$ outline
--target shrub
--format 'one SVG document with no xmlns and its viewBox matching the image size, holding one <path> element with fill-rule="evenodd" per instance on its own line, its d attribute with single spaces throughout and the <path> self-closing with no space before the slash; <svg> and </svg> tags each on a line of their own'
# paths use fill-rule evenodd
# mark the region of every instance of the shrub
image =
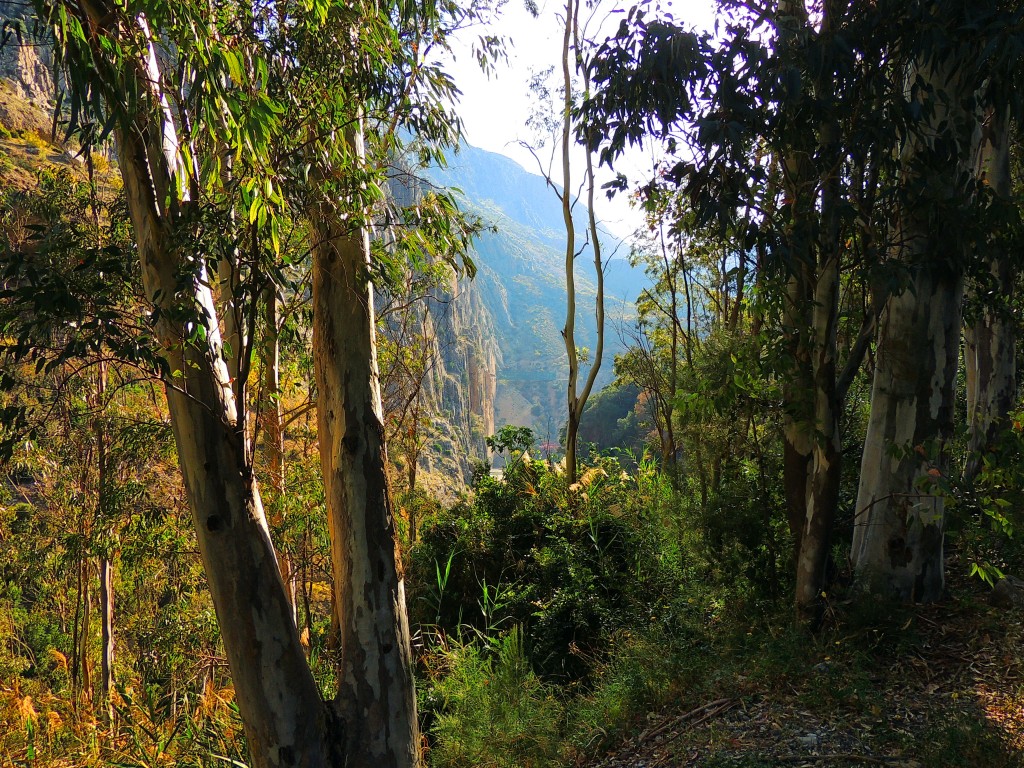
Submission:
<svg viewBox="0 0 1024 768">
<path fill-rule="evenodd" d="M 493 652 L 478 642 L 457 644 L 439 656 L 447 670 L 433 690 L 439 706 L 432 732 L 436 742 L 431 751 L 431 764 L 437 768 L 463 768 L 470 765 L 479 768 L 537 768 L 560 765 L 559 753 L 563 708 L 550 686 L 542 682 L 531 669 L 525 655 L 522 630 L 517 627 L 498 637 Z"/>
<path fill-rule="evenodd" d="M 601 659 L 607 638 L 622 628 L 649 624 L 652 617 L 661 616 L 682 580 L 677 546 L 669 540 L 661 523 L 660 480 L 643 487 L 639 481 L 622 474 L 614 460 L 604 458 L 581 474 L 581 482 L 571 489 L 562 477 L 542 462 L 523 461 L 511 466 L 502 481 L 482 476 L 476 485 L 474 498 L 439 513 L 422 527 L 420 543 L 411 551 L 411 612 L 414 623 L 436 626 L 443 633 L 454 637 L 465 625 L 484 635 L 510 624 L 522 625 L 527 655 L 535 671 L 546 678 L 573 681 L 586 679 L 589 669 Z"/>
</svg>

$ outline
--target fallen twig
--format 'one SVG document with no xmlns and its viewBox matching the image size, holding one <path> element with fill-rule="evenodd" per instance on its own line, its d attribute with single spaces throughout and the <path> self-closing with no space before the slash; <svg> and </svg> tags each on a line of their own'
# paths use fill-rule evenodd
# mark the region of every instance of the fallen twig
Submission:
<svg viewBox="0 0 1024 768">
<path fill-rule="evenodd" d="M 728 698 L 722 698 L 701 705 L 694 709 L 681 715 L 667 719 L 659 725 L 651 730 L 641 733 L 634 742 L 634 747 L 639 747 L 642 743 L 652 739 L 674 726 L 684 722 L 689 719 L 711 708 L 717 707 L 730 701 Z"/>
<path fill-rule="evenodd" d="M 666 744 L 671 744 L 684 733 L 695 728 L 715 716 L 735 706 L 737 701 L 733 700 L 725 699 L 715 708 L 708 712 L 702 717 L 687 724 L 686 728 L 674 733 L 667 739 Z M 651 768 L 659 768 L 667 763 L 672 755 L 666 755 L 653 763 Z M 702 709 L 707 709 L 710 705 L 706 705 Z"/>
</svg>

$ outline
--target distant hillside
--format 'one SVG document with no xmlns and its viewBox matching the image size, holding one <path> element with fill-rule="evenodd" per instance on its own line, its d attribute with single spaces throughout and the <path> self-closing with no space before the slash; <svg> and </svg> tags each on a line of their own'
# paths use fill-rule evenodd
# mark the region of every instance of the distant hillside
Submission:
<svg viewBox="0 0 1024 768">
<path fill-rule="evenodd" d="M 555 440 L 565 419 L 565 392 L 567 369 L 561 333 L 565 318 L 564 233 L 560 203 L 543 178 L 501 155 L 465 145 L 450 160 L 448 167 L 430 172 L 432 182 L 461 189 L 465 207 L 498 229 L 479 236 L 473 256 L 479 269 L 474 286 L 491 317 L 502 362 L 498 365 L 495 407 L 495 425 L 513 423 L 532 427 L 542 439 Z M 647 282 L 642 270 L 631 268 L 625 258 L 629 250 L 623 247 L 607 271 L 606 300 L 608 319 L 605 356 L 598 387 L 611 381 L 613 356 L 623 348 L 617 330 L 623 318 L 631 316 L 635 299 Z M 592 260 L 589 250 L 577 259 L 577 346 L 593 349 L 596 342 L 595 289 Z M 585 212 L 581 205 L 576 214 L 578 237 L 586 233 Z M 611 235 L 603 244 L 608 254 L 615 249 L 616 241 Z"/>
</svg>

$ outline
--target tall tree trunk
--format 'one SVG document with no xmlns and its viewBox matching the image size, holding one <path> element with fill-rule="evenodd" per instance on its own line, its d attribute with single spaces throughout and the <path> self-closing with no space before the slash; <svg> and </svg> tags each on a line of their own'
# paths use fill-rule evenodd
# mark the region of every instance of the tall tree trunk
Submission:
<svg viewBox="0 0 1024 768">
<path fill-rule="evenodd" d="M 102 557 L 100 563 L 101 638 L 102 642 L 101 667 L 101 689 L 104 708 L 108 723 L 112 723 L 114 718 L 113 704 L 111 696 L 114 686 L 114 678 L 113 671 L 115 647 L 114 642 L 114 608 L 113 565 L 109 557 Z"/>
<path fill-rule="evenodd" d="M 208 275 L 201 268 L 182 285 L 181 272 L 187 262 L 180 250 L 181 233 L 176 232 L 175 209 L 188 203 L 179 185 L 177 135 L 166 97 L 159 90 L 162 79 L 155 50 L 151 42 L 134 63 L 127 63 L 128 87 L 137 91 L 136 114 L 124 116 L 115 131 L 119 163 L 140 258 L 144 289 L 158 310 L 156 333 L 168 368 L 167 389 L 168 406 L 196 534 L 221 632 L 254 767 L 330 765 L 327 713 L 303 653 L 281 579 L 238 418 L 230 379 L 222 353 L 219 327 Z M 97 32 L 118 35 L 107 26 L 119 19 L 117 9 L 105 2 L 83 3 L 90 17 L 87 23 Z M 144 18 L 129 20 L 145 41 L 154 39 Z M 185 333 L 185 324 L 203 328 L 204 333 Z M 123 103 L 124 94 L 109 93 L 113 103 Z"/>
<path fill-rule="evenodd" d="M 407 768 L 418 764 L 419 741 L 412 672 L 410 638 L 405 607 L 404 585 L 396 570 L 393 510 L 387 482 L 384 431 L 377 362 L 373 294 L 369 276 L 369 239 L 366 227 L 343 218 L 327 203 L 309 212 L 316 242 L 313 251 L 313 334 L 314 368 L 318 390 L 318 431 L 331 538 L 333 572 L 341 646 L 340 684 L 334 705 L 345 730 L 345 765 L 355 768 Z M 358 159 L 364 157 L 362 130 L 353 130 L 347 137 Z"/>
<path fill-rule="evenodd" d="M 91 636 L 91 575 L 89 571 L 89 559 L 83 556 L 80 561 L 82 609 L 82 618 L 79 645 L 76 650 L 81 677 L 81 697 L 84 702 L 91 702 L 93 690 L 90 664 L 89 659 L 89 648 Z"/>
<path fill-rule="evenodd" d="M 264 289 L 265 331 L 263 348 L 264 368 L 263 399 L 260 411 L 264 433 L 264 444 L 267 457 L 268 473 L 274 501 L 281 507 L 285 488 L 284 443 L 280 383 L 280 314 L 278 302 L 277 287 L 272 283 Z M 286 589 L 286 595 L 292 608 L 293 618 L 297 623 L 297 596 L 296 575 L 291 558 L 286 552 L 278 551 L 279 566 Z M 283 511 L 278 511 L 280 518 L 276 523 L 283 523 Z"/>
<path fill-rule="evenodd" d="M 784 209 L 788 216 L 784 235 L 788 251 L 787 278 L 782 314 L 782 333 L 788 353 L 790 368 L 784 374 L 782 390 L 783 406 L 783 481 L 788 524 L 793 548 L 793 561 L 798 562 L 807 515 L 807 504 L 814 449 L 814 385 L 811 355 L 811 313 L 814 293 L 816 258 L 813 239 L 813 223 L 816 218 L 817 176 L 812 161 L 811 143 L 809 138 L 807 148 L 791 147 L 780 158 L 786 203 Z M 804 0 L 780 0 L 778 7 L 778 24 L 781 50 L 792 56 L 811 32 Z"/>
<path fill-rule="evenodd" d="M 1001 251 L 998 244 L 989 244 L 990 252 L 986 260 L 990 269 L 996 300 L 986 302 L 975 319 L 964 330 L 967 396 L 967 415 L 970 434 L 966 477 L 971 480 L 980 469 L 982 452 L 994 441 L 1008 414 L 1016 402 L 1016 342 L 1015 325 L 1010 307 L 1014 280 L 1010 255 Z M 980 148 L 977 175 L 990 186 L 999 205 L 1010 198 L 1011 188 L 1008 117 L 991 111 L 987 117 Z"/>
<path fill-rule="evenodd" d="M 840 127 L 834 119 L 826 116 L 818 130 L 818 188 L 820 192 L 814 254 L 814 269 L 807 346 L 798 357 L 808 356 L 811 389 L 811 454 L 808 464 L 805 511 L 797 558 L 796 604 L 800 617 L 816 625 L 821 618 L 829 548 L 839 497 L 842 466 L 840 422 L 843 400 L 837 385 L 837 348 L 842 255 L 840 209 L 842 198 L 843 153 L 840 148 Z M 826 105 L 834 102 L 833 65 L 830 54 L 824 53 L 820 66 L 821 76 L 815 80 L 816 96 Z M 832 35 L 838 9 L 835 2 L 823 3 L 819 35 L 827 39 Z"/>
<path fill-rule="evenodd" d="M 562 51 L 563 101 L 564 99 L 561 132 L 561 158 L 562 182 L 561 201 L 566 240 L 564 252 L 564 263 L 566 286 L 566 315 L 562 334 L 568 361 L 566 453 L 566 476 L 569 484 L 575 483 L 577 474 L 577 439 L 579 427 L 579 415 L 577 411 L 577 382 L 579 370 L 579 362 L 575 338 L 576 299 L 574 265 L 576 254 L 576 234 L 573 216 L 570 153 L 572 144 L 571 133 L 572 81 L 570 60 L 575 0 L 566 0 L 566 12 Z"/>
<path fill-rule="evenodd" d="M 110 696 L 113 686 L 114 642 L 114 601 L 111 554 L 106 552 L 100 559 L 100 572 L 99 576 L 101 620 L 101 696 L 108 722 L 113 723 L 113 708 Z M 107 371 L 106 362 L 101 359 L 98 366 L 96 401 L 97 414 L 94 424 L 97 447 L 98 476 L 97 481 L 97 519 L 101 519 L 106 510 L 106 497 L 109 483 L 106 448 L 106 436 L 102 413 L 107 382 Z"/>
<path fill-rule="evenodd" d="M 839 253 L 835 253 L 825 261 L 818 277 L 813 314 L 815 341 L 813 348 L 814 416 L 815 435 L 812 443 L 805 509 L 797 561 L 796 604 L 802 618 L 814 622 L 820 618 L 821 598 L 835 513 L 838 504 L 841 473 L 841 453 L 840 424 L 841 403 L 836 390 L 836 329 L 838 317 L 839 271 Z"/>
<path fill-rule="evenodd" d="M 909 601 L 934 601 L 941 597 L 944 585 L 943 562 L 943 497 L 926 489 L 933 470 L 943 471 L 945 463 L 945 443 L 951 435 L 955 378 L 959 354 L 959 326 L 962 285 L 960 276 L 935 264 L 924 263 L 913 266 L 911 287 L 890 299 L 881 321 L 867 435 L 864 447 L 856 509 L 852 557 L 859 581 L 869 590 Z"/>
<path fill-rule="evenodd" d="M 941 597 L 944 589 L 944 499 L 928 486 L 947 469 L 946 444 L 952 434 L 956 376 L 959 357 L 963 279 L 964 243 L 954 220 L 965 209 L 960 179 L 970 170 L 971 147 L 978 121 L 967 107 L 974 91 L 961 64 L 950 53 L 932 65 L 919 64 L 909 73 L 909 83 L 923 83 L 931 87 L 915 89 L 914 96 L 922 102 L 923 122 L 903 150 L 903 195 L 896 254 L 907 266 L 910 282 L 906 290 L 889 298 L 880 323 L 869 420 L 862 458 L 852 551 L 857 580 L 864 589 L 907 601 L 933 602 Z M 923 166 L 928 172 L 928 185 L 922 185 L 918 174 Z"/>
<path fill-rule="evenodd" d="M 566 443 L 566 476 L 569 484 L 575 483 L 577 474 L 577 439 L 583 412 L 602 363 L 604 340 L 604 291 L 602 255 L 593 206 L 595 187 L 592 152 L 585 150 L 586 165 L 584 180 L 588 197 L 588 227 L 594 259 L 596 284 L 595 311 L 597 335 L 596 348 L 582 391 L 578 390 L 579 360 L 576 348 L 575 331 L 576 299 L 574 265 L 576 254 L 576 237 L 571 187 L 570 152 L 573 142 L 571 135 L 571 117 L 573 97 L 571 56 L 573 51 L 580 56 L 579 0 L 566 0 L 566 12 L 562 51 L 563 107 L 561 142 L 562 180 L 562 212 L 566 235 L 565 258 L 566 292 L 567 296 L 565 325 L 562 332 L 569 363 L 567 394 L 568 415 Z M 589 70 L 577 64 L 576 69 L 581 72 L 585 91 L 589 91 Z"/>
</svg>

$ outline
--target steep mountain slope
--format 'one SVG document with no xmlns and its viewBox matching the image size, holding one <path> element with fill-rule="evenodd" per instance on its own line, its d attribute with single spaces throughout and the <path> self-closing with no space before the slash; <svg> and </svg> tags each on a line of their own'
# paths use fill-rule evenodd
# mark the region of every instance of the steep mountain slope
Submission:
<svg viewBox="0 0 1024 768">
<path fill-rule="evenodd" d="M 432 183 L 460 188 L 465 207 L 496 229 L 483 233 L 474 245 L 473 257 L 479 269 L 476 279 L 451 286 L 430 309 L 443 363 L 434 371 L 427 386 L 438 448 L 424 456 L 425 469 L 450 477 L 469 473 L 467 459 L 486 455 L 485 437 L 507 422 L 532 427 L 542 440 L 554 443 L 565 420 L 566 359 L 560 332 L 565 320 L 564 233 L 561 210 L 556 194 L 544 180 L 504 156 L 463 145 L 447 167 L 431 172 Z M 52 103 L 51 53 L 46 45 L 10 45 L 0 51 L 0 141 L 3 145 L 1 173 L 6 190 L 33 188 L 35 171 L 43 161 L 75 163 L 40 138 L 50 133 Z M 616 325 L 632 312 L 632 304 L 646 279 L 621 257 L 607 269 L 607 345 L 599 387 L 611 380 L 613 355 L 621 348 Z M 579 256 L 576 275 L 578 292 L 577 346 L 593 349 L 596 341 L 592 264 L 589 250 Z M 20 19 L 28 12 L 19 4 L 0 1 L 0 17 Z M 585 210 L 576 211 L 579 239 L 586 237 Z M 606 252 L 614 247 L 609 237 Z"/>
<path fill-rule="evenodd" d="M 497 230 L 479 236 L 473 254 L 479 270 L 473 285 L 490 317 L 501 359 L 497 372 L 494 424 L 513 423 L 532 427 L 542 440 L 555 442 L 566 415 L 564 404 L 567 367 L 561 333 L 565 321 L 564 232 L 560 203 L 544 179 L 523 169 L 514 160 L 464 144 L 446 168 L 430 172 L 433 183 L 459 188 L 464 206 Z M 646 281 L 641 270 L 635 270 L 620 256 L 607 271 L 606 296 L 608 319 L 605 356 L 598 387 L 611 381 L 613 356 L 622 349 L 617 330 Z M 595 288 L 590 249 L 577 258 L 577 346 L 593 350 L 596 341 Z M 578 239 L 586 236 L 585 213 L 581 205 L 576 212 Z M 607 253 L 615 247 L 610 235 L 604 244 Z"/>
</svg>

